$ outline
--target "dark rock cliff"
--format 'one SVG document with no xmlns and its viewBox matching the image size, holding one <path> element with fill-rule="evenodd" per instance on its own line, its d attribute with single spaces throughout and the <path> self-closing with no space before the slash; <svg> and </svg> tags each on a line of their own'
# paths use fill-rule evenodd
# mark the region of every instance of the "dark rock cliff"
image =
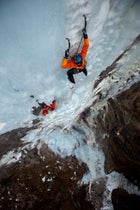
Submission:
<svg viewBox="0 0 140 210">
<path fill-rule="evenodd" d="M 134 80 L 134 74 L 129 78 L 125 78 L 126 80 L 125 84 L 126 90 L 122 90 L 119 94 L 119 88 L 117 93 L 111 97 L 108 98 L 102 107 L 98 111 L 98 115 L 93 121 L 92 127 L 96 134 L 96 138 L 98 143 L 102 149 L 104 153 L 105 157 L 105 164 L 104 169 L 106 174 L 116 171 L 122 174 L 131 182 L 135 184 L 140 187 L 140 83 L 139 79 L 140 73 L 138 66 L 135 67 L 135 73 L 137 70 L 137 80 Z M 112 193 L 112 200 L 115 210 L 136 209 L 140 209 L 140 197 L 135 195 L 131 195 L 123 189 L 114 189 Z M 102 73 L 99 78 L 95 83 L 94 88 L 98 88 L 98 85 L 117 67 L 117 62 L 121 60 L 125 56 L 126 52 L 131 51 L 131 48 L 139 44 L 140 40 L 140 36 L 138 36 L 129 48 L 122 53 L 122 55 L 117 58 L 115 62 Z M 104 98 L 101 90 L 98 94 L 99 94 L 99 99 L 103 101 Z M 97 102 L 95 102 L 90 109 L 94 107 Z M 131 85 L 127 85 L 131 80 Z M 90 127 L 91 125 L 91 119 L 90 121 Z"/>
<path fill-rule="evenodd" d="M 104 110 L 98 116 L 96 120 L 96 130 L 100 145 L 104 152 L 105 156 L 105 164 L 104 169 L 107 174 L 111 173 L 112 171 L 116 171 L 123 174 L 129 181 L 136 184 L 140 187 L 140 82 L 132 85 L 130 89 L 118 95 L 113 99 L 112 98 L 108 99 L 107 104 Z M 136 206 L 133 209 L 139 209 L 140 205 L 140 197 L 135 195 L 133 196 L 123 190 L 119 194 L 120 190 L 112 192 L 112 200 L 114 205 L 114 209 L 132 209 L 132 206 Z M 103 139 L 103 134 L 106 136 Z"/>
<path fill-rule="evenodd" d="M 124 175 L 140 181 L 140 81 L 139 83 L 132 85 L 130 89 L 118 95 L 113 99 L 112 98 L 108 99 L 104 114 L 102 113 L 98 116 L 97 120 L 98 124 L 98 129 L 105 133 L 105 137 L 102 141 L 101 144 L 106 157 L 105 166 L 105 170 L 107 174 L 114 170 L 123 173 Z"/>
</svg>

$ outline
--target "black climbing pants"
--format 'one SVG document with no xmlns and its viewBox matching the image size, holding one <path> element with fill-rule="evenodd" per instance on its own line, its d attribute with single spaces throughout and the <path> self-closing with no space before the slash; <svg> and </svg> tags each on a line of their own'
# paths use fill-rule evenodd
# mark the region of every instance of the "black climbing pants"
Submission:
<svg viewBox="0 0 140 210">
<path fill-rule="evenodd" d="M 82 69 L 79 69 L 73 68 L 69 70 L 68 69 L 67 76 L 68 74 L 68 78 L 70 82 L 75 83 L 74 76 L 74 74 L 77 74 L 83 72 L 87 77 L 87 69 L 86 68 Z"/>
</svg>

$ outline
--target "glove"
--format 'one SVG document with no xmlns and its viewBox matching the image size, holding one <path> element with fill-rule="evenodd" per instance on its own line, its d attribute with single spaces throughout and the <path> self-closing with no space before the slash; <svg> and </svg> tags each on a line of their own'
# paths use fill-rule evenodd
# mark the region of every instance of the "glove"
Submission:
<svg viewBox="0 0 140 210">
<path fill-rule="evenodd" d="M 86 28 L 84 28 L 83 31 L 83 36 L 84 38 L 88 38 L 87 31 L 86 33 Z"/>
<path fill-rule="evenodd" d="M 69 52 L 68 48 L 65 52 L 65 56 L 64 56 L 67 60 L 69 56 Z"/>
</svg>

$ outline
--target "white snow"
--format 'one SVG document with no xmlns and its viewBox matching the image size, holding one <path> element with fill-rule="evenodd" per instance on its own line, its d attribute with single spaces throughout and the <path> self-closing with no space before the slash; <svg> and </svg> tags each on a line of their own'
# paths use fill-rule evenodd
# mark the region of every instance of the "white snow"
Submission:
<svg viewBox="0 0 140 210">
<path fill-rule="evenodd" d="M 0 165 L 9 164 L 16 162 L 20 159 L 21 155 L 21 152 L 17 151 L 18 152 L 13 151 L 9 151 L 11 152 L 8 152 L 8 154 L 4 155 L 2 159 L 0 161 Z"/>
<path fill-rule="evenodd" d="M 102 153 L 96 146 L 92 147 L 91 141 L 96 142 L 94 132 L 86 131 L 80 133 L 76 131 L 71 132 L 72 127 L 75 123 L 75 121 L 79 114 L 95 100 L 94 96 L 100 89 L 105 90 L 104 95 L 111 84 L 111 80 L 108 79 L 102 82 L 93 94 L 93 87 L 94 81 L 102 71 L 114 61 L 134 39 L 139 34 L 140 22 L 140 2 L 129 0 L 120 1 L 100 0 L 62 0 L 56 1 L 36 0 L 24 1 L 12 0 L 14 1 L 0 1 L 0 23 L 1 27 L 0 40 L 0 96 L 1 100 L 0 107 L 0 134 L 19 127 L 31 126 L 32 120 L 37 118 L 32 113 L 32 107 L 37 105 L 36 100 L 43 101 L 49 104 L 55 97 L 57 100 L 57 107 L 55 111 L 45 117 L 41 116 L 39 117 L 42 121 L 40 128 L 29 132 L 23 140 L 31 142 L 35 144 L 39 141 L 45 142 L 55 152 L 63 156 L 75 155 L 81 161 L 86 162 L 90 172 L 83 177 L 83 182 L 91 182 L 94 180 L 105 176 L 104 171 L 104 158 Z M 76 86 L 71 90 L 71 84 L 67 79 L 66 70 L 61 68 L 61 63 L 67 44 L 65 37 L 71 38 L 71 53 L 73 54 L 77 48 L 82 35 L 81 31 L 83 27 L 83 14 L 87 15 L 88 24 L 87 29 L 90 41 L 90 46 L 87 58 L 87 62 L 88 76 L 86 77 L 82 74 L 76 75 Z M 1 164 L 8 163 L 7 158 L 14 154 L 10 151 L 1 161 Z M 120 67 L 119 74 L 123 74 L 124 69 Z M 116 81 L 119 77 L 116 72 Z M 115 90 L 109 94 L 114 95 Z M 94 112 L 99 108 L 100 103 Z M 129 72 L 133 71 L 133 66 Z M 35 98 L 30 97 L 33 94 Z M 89 140 L 87 144 L 85 140 Z M 120 87 L 116 85 L 116 88 Z"/>
</svg>

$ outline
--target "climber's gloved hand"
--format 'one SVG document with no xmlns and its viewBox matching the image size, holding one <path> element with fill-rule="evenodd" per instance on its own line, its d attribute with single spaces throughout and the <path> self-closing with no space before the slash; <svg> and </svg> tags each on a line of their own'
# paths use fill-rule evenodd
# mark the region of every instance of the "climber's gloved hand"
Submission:
<svg viewBox="0 0 140 210">
<path fill-rule="evenodd" d="M 68 48 L 65 52 L 65 56 L 64 56 L 67 60 L 69 56 L 69 52 Z"/>
</svg>

